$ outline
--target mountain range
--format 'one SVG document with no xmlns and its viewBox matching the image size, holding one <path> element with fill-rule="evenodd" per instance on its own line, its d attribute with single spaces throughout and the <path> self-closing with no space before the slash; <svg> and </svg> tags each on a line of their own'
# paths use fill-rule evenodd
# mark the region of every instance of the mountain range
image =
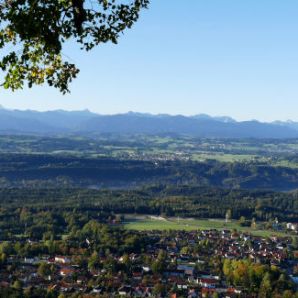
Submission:
<svg viewBox="0 0 298 298">
<path fill-rule="evenodd" d="M 59 110 L 43 112 L 39 112 L 30 110 L 9 110 L 4 108 L 0 108 L 0 134 L 31 134 L 46 135 L 69 134 L 76 134 L 85 135 L 106 133 L 119 134 L 182 134 L 196 137 L 215 138 L 298 138 L 298 122 L 288 121 L 284 122 L 280 121 L 276 121 L 269 123 L 260 122 L 255 120 L 238 122 L 232 118 L 226 116 L 222 117 L 214 117 L 204 114 L 189 116 L 161 114 L 157 115 L 129 112 L 124 114 L 108 115 L 102 115 L 93 113 L 87 110 L 79 111 L 69 111 Z"/>
</svg>

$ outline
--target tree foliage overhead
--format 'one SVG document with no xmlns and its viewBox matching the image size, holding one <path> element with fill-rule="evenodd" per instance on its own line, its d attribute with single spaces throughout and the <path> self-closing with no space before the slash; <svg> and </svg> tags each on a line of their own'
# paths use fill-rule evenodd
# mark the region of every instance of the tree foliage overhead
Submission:
<svg viewBox="0 0 298 298">
<path fill-rule="evenodd" d="M 98 44 L 110 42 L 116 43 L 119 36 L 125 29 L 130 28 L 138 20 L 141 9 L 148 6 L 150 0 L 31 0 L 0 0 L 0 49 L 5 55 L 1 55 L 0 66 L 5 75 L 3 87 L 14 90 L 22 88 L 26 81 L 30 87 L 35 84 L 42 84 L 46 82 L 51 86 L 57 87 L 62 93 L 69 92 L 68 85 L 79 71 L 74 64 L 63 60 L 62 55 L 63 44 L 67 41 L 73 40 L 80 44 L 81 49 L 89 51 Z"/>
</svg>

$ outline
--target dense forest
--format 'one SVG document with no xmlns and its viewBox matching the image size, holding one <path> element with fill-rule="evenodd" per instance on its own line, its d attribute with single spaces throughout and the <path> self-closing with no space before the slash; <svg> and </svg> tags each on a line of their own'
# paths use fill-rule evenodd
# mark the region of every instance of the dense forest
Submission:
<svg viewBox="0 0 298 298">
<path fill-rule="evenodd" d="M 0 187 L 68 187 L 79 187 L 96 188 L 115 187 L 130 188 L 142 185 L 161 183 L 171 185 L 193 185 L 217 187 L 236 189 L 256 189 L 289 190 L 297 188 L 298 182 L 298 169 L 286 167 L 277 167 L 259 163 L 249 162 L 225 163 L 213 160 L 201 162 L 176 160 L 172 161 L 162 160 L 158 161 L 126 160 L 111 158 L 89 158 L 73 156 L 38 154 L 0 154 Z"/>
<path fill-rule="evenodd" d="M 60 218 L 58 227 L 62 228 L 66 212 L 73 214 L 81 214 L 86 220 L 95 219 L 105 222 L 108 217 L 117 214 L 144 214 L 206 218 L 224 218 L 227 210 L 231 210 L 231 218 L 238 219 L 243 216 L 248 219 L 254 218 L 260 221 L 269 221 L 277 218 L 283 221 L 298 221 L 298 193 L 281 193 L 265 191 L 251 191 L 218 189 L 214 188 L 157 186 L 135 190 L 97 190 L 75 189 L 21 189 L 17 188 L 0 190 L 1 205 L 0 228 L 3 232 L 5 227 L 15 226 L 19 221 L 22 208 L 26 208 L 27 212 L 34 214 L 34 225 L 41 233 L 39 237 L 48 230 L 47 225 L 53 223 L 53 219 L 47 219 L 46 212 L 54 214 L 56 219 Z M 29 224 L 25 227 L 20 222 L 19 229 L 29 229 Z M 25 232 L 21 230 L 20 235 Z"/>
</svg>

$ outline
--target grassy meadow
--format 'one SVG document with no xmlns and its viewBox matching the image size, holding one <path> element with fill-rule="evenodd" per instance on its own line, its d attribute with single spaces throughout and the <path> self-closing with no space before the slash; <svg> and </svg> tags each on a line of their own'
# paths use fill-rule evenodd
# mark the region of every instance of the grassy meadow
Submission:
<svg viewBox="0 0 298 298">
<path fill-rule="evenodd" d="M 186 230 L 184 231 L 203 230 L 213 229 L 222 230 L 227 229 L 250 233 L 256 236 L 266 237 L 275 236 L 288 236 L 286 233 L 273 231 L 271 230 L 253 229 L 250 227 L 243 227 L 236 221 L 225 222 L 225 220 L 219 219 L 205 219 L 167 218 L 152 216 L 126 216 L 124 226 L 127 229 L 143 231 L 158 230 Z"/>
</svg>

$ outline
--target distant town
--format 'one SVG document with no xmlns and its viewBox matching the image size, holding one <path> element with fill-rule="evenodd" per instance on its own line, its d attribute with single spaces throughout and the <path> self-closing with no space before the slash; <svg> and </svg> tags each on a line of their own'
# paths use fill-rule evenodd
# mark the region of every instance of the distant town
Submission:
<svg viewBox="0 0 298 298">
<path fill-rule="evenodd" d="M 59 247 L 53 248 L 56 244 L 52 241 L 41 241 L 27 240 L 23 242 L 3 242 L 0 246 L 2 253 L 1 259 L 0 280 L 1 293 L 5 293 L 5 289 L 11 288 L 17 291 L 24 289 L 24 293 L 39 293 L 48 297 L 75 297 L 74 293 L 80 293 L 85 297 L 116 297 L 227 297 L 264 297 L 261 293 L 270 289 L 271 297 L 278 297 L 279 293 L 287 297 L 294 297 L 298 284 L 298 250 L 298 246 L 292 242 L 291 237 L 282 238 L 278 237 L 263 238 L 240 232 L 228 230 L 219 231 L 213 229 L 198 231 L 168 231 L 134 232 L 126 242 L 133 241 L 135 248 L 129 249 L 125 252 L 120 250 L 114 251 L 107 249 L 93 250 L 95 243 L 94 239 L 87 237 L 82 241 L 71 239 L 67 240 Z M 145 244 L 141 250 L 137 246 L 139 245 L 136 236 L 142 238 Z M 96 224 L 89 222 L 90 228 L 97 229 Z M 65 254 L 48 253 L 52 249 Z"/>
</svg>

